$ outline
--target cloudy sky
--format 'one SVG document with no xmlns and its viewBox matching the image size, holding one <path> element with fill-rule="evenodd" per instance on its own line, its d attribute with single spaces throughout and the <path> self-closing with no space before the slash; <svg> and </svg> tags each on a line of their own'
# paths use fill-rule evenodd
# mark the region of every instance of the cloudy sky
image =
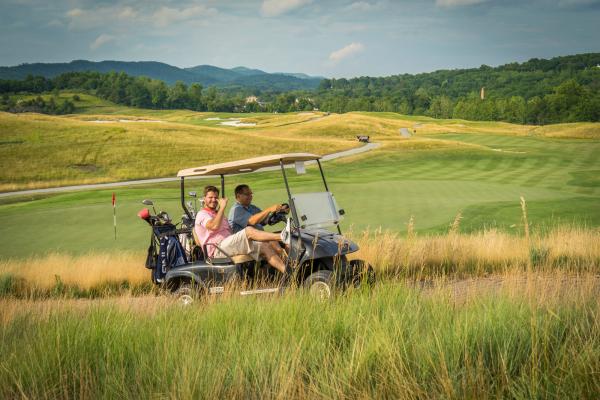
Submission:
<svg viewBox="0 0 600 400">
<path fill-rule="evenodd" d="M 66 62 L 76 59 L 100 60 L 159 61 L 181 67 L 208 64 L 228 68 L 240 65 L 272 72 L 299 72 L 329 77 L 380 76 L 486 65 L 495 66 L 515 61 L 600 51 L 600 0 L 276 0 L 247 0 L 233 1 L 193 0 L 168 1 L 148 0 L 0 0 L 0 65 L 6 66 L 36 62 Z"/>
</svg>

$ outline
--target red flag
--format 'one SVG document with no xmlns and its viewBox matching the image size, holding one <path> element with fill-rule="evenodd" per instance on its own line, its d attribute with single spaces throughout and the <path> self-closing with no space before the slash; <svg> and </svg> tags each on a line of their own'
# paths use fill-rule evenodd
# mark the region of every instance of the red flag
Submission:
<svg viewBox="0 0 600 400">
<path fill-rule="evenodd" d="M 115 193 L 113 191 L 112 196 L 112 206 L 115 207 L 116 199 Z"/>
</svg>

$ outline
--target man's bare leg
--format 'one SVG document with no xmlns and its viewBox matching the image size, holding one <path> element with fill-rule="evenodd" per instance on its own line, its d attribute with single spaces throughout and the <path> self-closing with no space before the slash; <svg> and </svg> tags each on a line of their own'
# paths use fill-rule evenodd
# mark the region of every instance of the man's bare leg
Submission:
<svg viewBox="0 0 600 400">
<path fill-rule="evenodd" d="M 275 248 L 275 246 L 279 247 L 278 242 L 281 238 L 280 234 L 267 232 L 250 227 L 245 228 L 247 238 L 259 242 L 264 242 L 261 246 L 261 252 L 269 264 L 281 272 L 285 274 L 286 267 L 284 262 Z"/>
<path fill-rule="evenodd" d="M 269 245 L 273 248 L 276 253 L 280 258 L 285 259 L 286 256 L 287 258 L 287 252 L 280 246 L 279 242 L 273 241 L 269 241 L 271 242 L 266 242 L 265 245 Z"/>
<path fill-rule="evenodd" d="M 266 232 L 250 227 L 245 228 L 247 238 L 255 241 L 262 242 L 277 241 L 281 240 L 281 235 L 277 233 Z"/>
<path fill-rule="evenodd" d="M 272 246 L 271 247 L 268 242 L 261 244 L 260 251 L 270 265 L 275 268 L 282 273 L 285 273 L 286 267 L 283 261 L 276 252 Z"/>
</svg>

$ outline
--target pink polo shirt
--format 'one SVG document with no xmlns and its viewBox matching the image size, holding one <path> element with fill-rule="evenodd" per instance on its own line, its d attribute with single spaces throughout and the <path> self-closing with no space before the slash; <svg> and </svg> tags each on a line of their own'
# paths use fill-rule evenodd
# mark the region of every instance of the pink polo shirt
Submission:
<svg viewBox="0 0 600 400">
<path fill-rule="evenodd" d="M 233 233 L 226 217 L 224 215 L 217 230 L 211 230 L 206 227 L 206 224 L 216 217 L 217 212 L 209 208 L 204 207 L 197 215 L 195 221 L 195 226 L 194 228 L 200 243 L 204 245 L 208 243 L 219 244 L 224 239 Z M 212 257 L 216 248 L 209 245 L 207 248 L 208 256 Z"/>
</svg>

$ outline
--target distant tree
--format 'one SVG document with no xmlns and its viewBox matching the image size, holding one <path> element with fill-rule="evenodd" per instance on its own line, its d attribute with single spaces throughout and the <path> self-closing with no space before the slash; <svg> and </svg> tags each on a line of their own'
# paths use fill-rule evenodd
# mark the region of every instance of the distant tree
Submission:
<svg viewBox="0 0 600 400">
<path fill-rule="evenodd" d="M 186 108 L 189 102 L 189 99 L 187 87 L 185 83 L 181 81 L 177 81 L 173 87 L 169 88 L 167 102 L 170 108 Z"/>
<path fill-rule="evenodd" d="M 206 107 L 204 101 L 202 97 L 202 85 L 197 83 L 193 83 L 189 88 L 188 93 L 188 97 L 189 101 L 188 108 L 198 111 L 205 111 Z"/>
</svg>

